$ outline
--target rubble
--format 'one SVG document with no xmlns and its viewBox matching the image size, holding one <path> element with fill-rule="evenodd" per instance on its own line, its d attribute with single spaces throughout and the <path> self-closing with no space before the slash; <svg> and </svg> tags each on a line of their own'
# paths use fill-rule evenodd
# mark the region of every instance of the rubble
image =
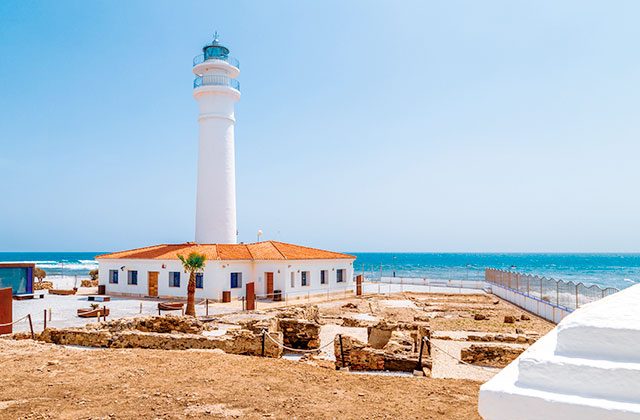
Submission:
<svg viewBox="0 0 640 420">
<path fill-rule="evenodd" d="M 357 371 L 403 371 L 412 372 L 413 370 L 425 368 L 431 369 L 431 361 L 427 354 L 423 354 L 422 366 L 418 366 L 419 356 L 417 353 L 402 353 L 394 354 L 382 349 L 376 349 L 359 340 L 346 335 L 336 336 L 334 340 L 334 349 L 336 360 L 336 368 L 347 367 L 352 370 Z M 344 366 L 341 360 L 344 354 Z"/>
<path fill-rule="evenodd" d="M 476 365 L 479 365 L 503 368 L 519 356 L 525 349 L 521 347 L 513 347 L 490 345 L 471 345 L 470 347 L 462 349 L 461 354 L 461 358 L 464 362 Z"/>
<path fill-rule="evenodd" d="M 288 347 L 298 349 L 316 349 L 320 347 L 320 324 L 317 322 L 304 319 L 282 318 L 278 322 L 279 329 L 282 333 L 283 337 L 283 344 Z"/>
</svg>

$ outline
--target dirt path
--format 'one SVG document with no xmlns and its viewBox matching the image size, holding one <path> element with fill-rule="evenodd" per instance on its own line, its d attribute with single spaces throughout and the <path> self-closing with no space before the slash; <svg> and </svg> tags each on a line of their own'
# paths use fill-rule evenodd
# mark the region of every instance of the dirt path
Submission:
<svg viewBox="0 0 640 420">
<path fill-rule="evenodd" d="M 208 351 L 170 351 L 134 349 L 120 350 L 107 349 L 99 350 L 71 349 L 27 341 L 0 340 L 0 419 L 25 418 L 29 419 L 150 418 L 174 419 L 187 417 L 232 418 L 373 418 L 477 419 L 477 396 L 480 383 L 473 381 L 355 375 L 284 360 L 229 355 Z"/>
</svg>

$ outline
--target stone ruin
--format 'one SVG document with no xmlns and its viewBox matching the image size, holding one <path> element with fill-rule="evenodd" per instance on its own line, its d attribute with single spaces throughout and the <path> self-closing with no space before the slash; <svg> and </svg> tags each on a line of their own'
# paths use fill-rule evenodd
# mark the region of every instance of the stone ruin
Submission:
<svg viewBox="0 0 640 420">
<path fill-rule="evenodd" d="M 190 349 L 219 349 L 232 354 L 262 356 L 263 333 L 241 328 L 224 330 L 216 329 L 194 318 L 169 315 L 148 317 L 126 318 L 91 324 L 80 328 L 66 328 L 62 329 L 48 328 L 39 335 L 38 340 L 61 345 L 75 345 L 89 347 L 116 348 L 137 348 L 171 350 Z M 264 341 L 264 357 L 282 357 L 282 348 L 267 337 Z M 282 343 L 282 332 L 267 331 L 271 338 L 278 343 Z"/>
<path fill-rule="evenodd" d="M 37 338 L 45 342 L 63 345 L 110 348 L 137 348 L 170 350 L 189 349 L 219 349 L 232 354 L 261 356 L 263 352 L 263 332 L 269 335 L 264 340 L 264 356 L 269 357 L 281 357 L 283 352 L 281 345 L 297 349 L 316 349 L 320 347 L 320 326 L 317 306 L 309 306 L 248 313 L 235 313 L 211 318 L 204 322 L 192 317 L 170 315 L 124 318 L 89 324 L 83 327 L 58 329 L 49 327 Z"/>
<path fill-rule="evenodd" d="M 464 362 L 477 365 L 502 368 L 506 366 L 512 361 L 516 359 L 525 349 L 521 347 L 515 347 L 491 345 L 474 344 L 467 348 L 463 348 L 461 351 L 461 358 Z"/>
<path fill-rule="evenodd" d="M 421 364 L 419 352 L 423 338 L 430 338 L 429 325 L 423 322 L 405 323 L 400 322 L 396 323 L 382 321 L 374 326 L 368 328 L 368 342 L 366 343 L 347 335 L 336 336 L 334 340 L 334 352 L 336 360 L 335 364 L 337 369 L 347 367 L 352 370 L 359 371 L 397 371 L 412 372 L 416 370 L 429 372 L 431 368 L 430 348 L 425 340 L 423 347 L 422 359 Z"/>
</svg>

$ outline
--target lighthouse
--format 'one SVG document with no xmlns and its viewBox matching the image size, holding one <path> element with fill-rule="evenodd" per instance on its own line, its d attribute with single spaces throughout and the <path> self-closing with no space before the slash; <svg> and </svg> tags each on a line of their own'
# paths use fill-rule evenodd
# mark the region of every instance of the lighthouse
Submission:
<svg viewBox="0 0 640 420">
<path fill-rule="evenodd" d="M 216 33 L 212 42 L 203 47 L 203 54 L 196 56 L 193 61 L 193 71 L 195 75 L 193 95 L 198 104 L 199 141 L 196 210 L 196 220 L 195 239 L 196 243 L 215 244 L 233 244 L 237 242 L 234 129 L 235 123 L 235 104 L 240 98 L 240 88 L 237 79 L 240 71 L 238 61 L 229 55 L 229 49 L 221 44 Z"/>
<path fill-rule="evenodd" d="M 328 297 L 334 291 L 342 296 L 353 288 L 353 266 L 355 256 L 303 246 L 269 240 L 261 241 L 259 230 L 258 242 L 249 244 L 237 243 L 234 138 L 235 115 L 234 108 L 240 97 L 238 77 L 240 71 L 238 61 L 229 56 L 229 49 L 221 44 L 216 34 L 211 42 L 203 47 L 203 53 L 193 59 L 193 71 L 195 75 L 193 95 L 199 107 L 199 136 L 195 241 L 176 244 L 161 244 L 107 254 L 96 257 L 99 263 L 99 282 L 109 294 L 149 296 L 186 296 L 191 286 L 188 274 L 185 279 L 181 256 L 197 253 L 215 263 L 209 264 L 195 278 L 195 296 L 200 299 L 219 299 L 229 293 L 232 298 L 246 298 L 257 294 L 276 297 L 299 292 L 303 286 L 307 294 L 318 293 Z"/>
</svg>

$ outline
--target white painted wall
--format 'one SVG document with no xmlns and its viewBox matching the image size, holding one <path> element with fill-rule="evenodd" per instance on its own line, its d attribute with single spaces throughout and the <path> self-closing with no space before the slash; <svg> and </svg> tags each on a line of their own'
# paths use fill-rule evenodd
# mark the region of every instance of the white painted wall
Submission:
<svg viewBox="0 0 640 420">
<path fill-rule="evenodd" d="M 246 284 L 252 280 L 255 284 L 255 291 L 258 296 L 266 293 L 265 272 L 274 272 L 274 289 L 287 293 L 309 293 L 313 294 L 353 287 L 353 260 L 332 260 L 226 261 L 208 261 L 204 270 L 203 289 L 196 289 L 196 298 L 221 299 L 223 291 L 230 290 L 233 298 L 245 296 Z M 158 296 L 186 297 L 189 277 L 178 260 L 102 259 L 99 262 L 99 283 L 106 285 L 107 294 L 120 294 L 140 296 L 148 296 L 148 271 L 158 271 Z M 169 272 L 179 271 L 181 275 L 180 288 L 169 287 Z M 230 289 L 232 272 L 242 272 L 242 288 Z M 138 285 L 127 285 L 127 270 L 138 270 Z M 119 270 L 119 284 L 109 284 L 109 270 Z M 309 286 L 301 286 L 300 271 L 310 271 Z M 328 284 L 320 285 L 320 271 L 324 269 L 328 270 L 329 276 Z M 336 269 L 345 269 L 344 283 L 336 283 Z M 296 281 L 295 287 L 290 287 L 290 276 L 293 271 Z"/>
<path fill-rule="evenodd" d="M 535 343 L 515 360 L 480 388 L 479 401 L 479 412 L 483 418 L 493 420 L 575 419 L 588 420 L 611 419 L 640 419 L 640 315 L 637 304 L 640 300 L 640 285 L 635 285 L 597 301 L 583 306 L 571 313 L 550 332 Z"/>
<path fill-rule="evenodd" d="M 240 98 L 240 92 L 228 86 L 202 86 L 195 89 L 193 94 L 199 106 L 199 143 L 196 211 L 196 242 L 209 244 L 218 243 L 236 243 L 237 238 L 235 170 L 235 148 L 234 144 L 235 104 Z M 221 60 L 213 60 L 194 68 L 194 73 L 204 70 L 204 76 L 215 75 L 222 77 L 236 77 L 238 73 L 236 68 Z"/>
<path fill-rule="evenodd" d="M 551 322 L 558 323 L 572 312 L 547 302 L 505 287 L 491 283 L 487 283 L 486 286 L 490 289 L 493 294 L 514 304 Z"/>
</svg>

